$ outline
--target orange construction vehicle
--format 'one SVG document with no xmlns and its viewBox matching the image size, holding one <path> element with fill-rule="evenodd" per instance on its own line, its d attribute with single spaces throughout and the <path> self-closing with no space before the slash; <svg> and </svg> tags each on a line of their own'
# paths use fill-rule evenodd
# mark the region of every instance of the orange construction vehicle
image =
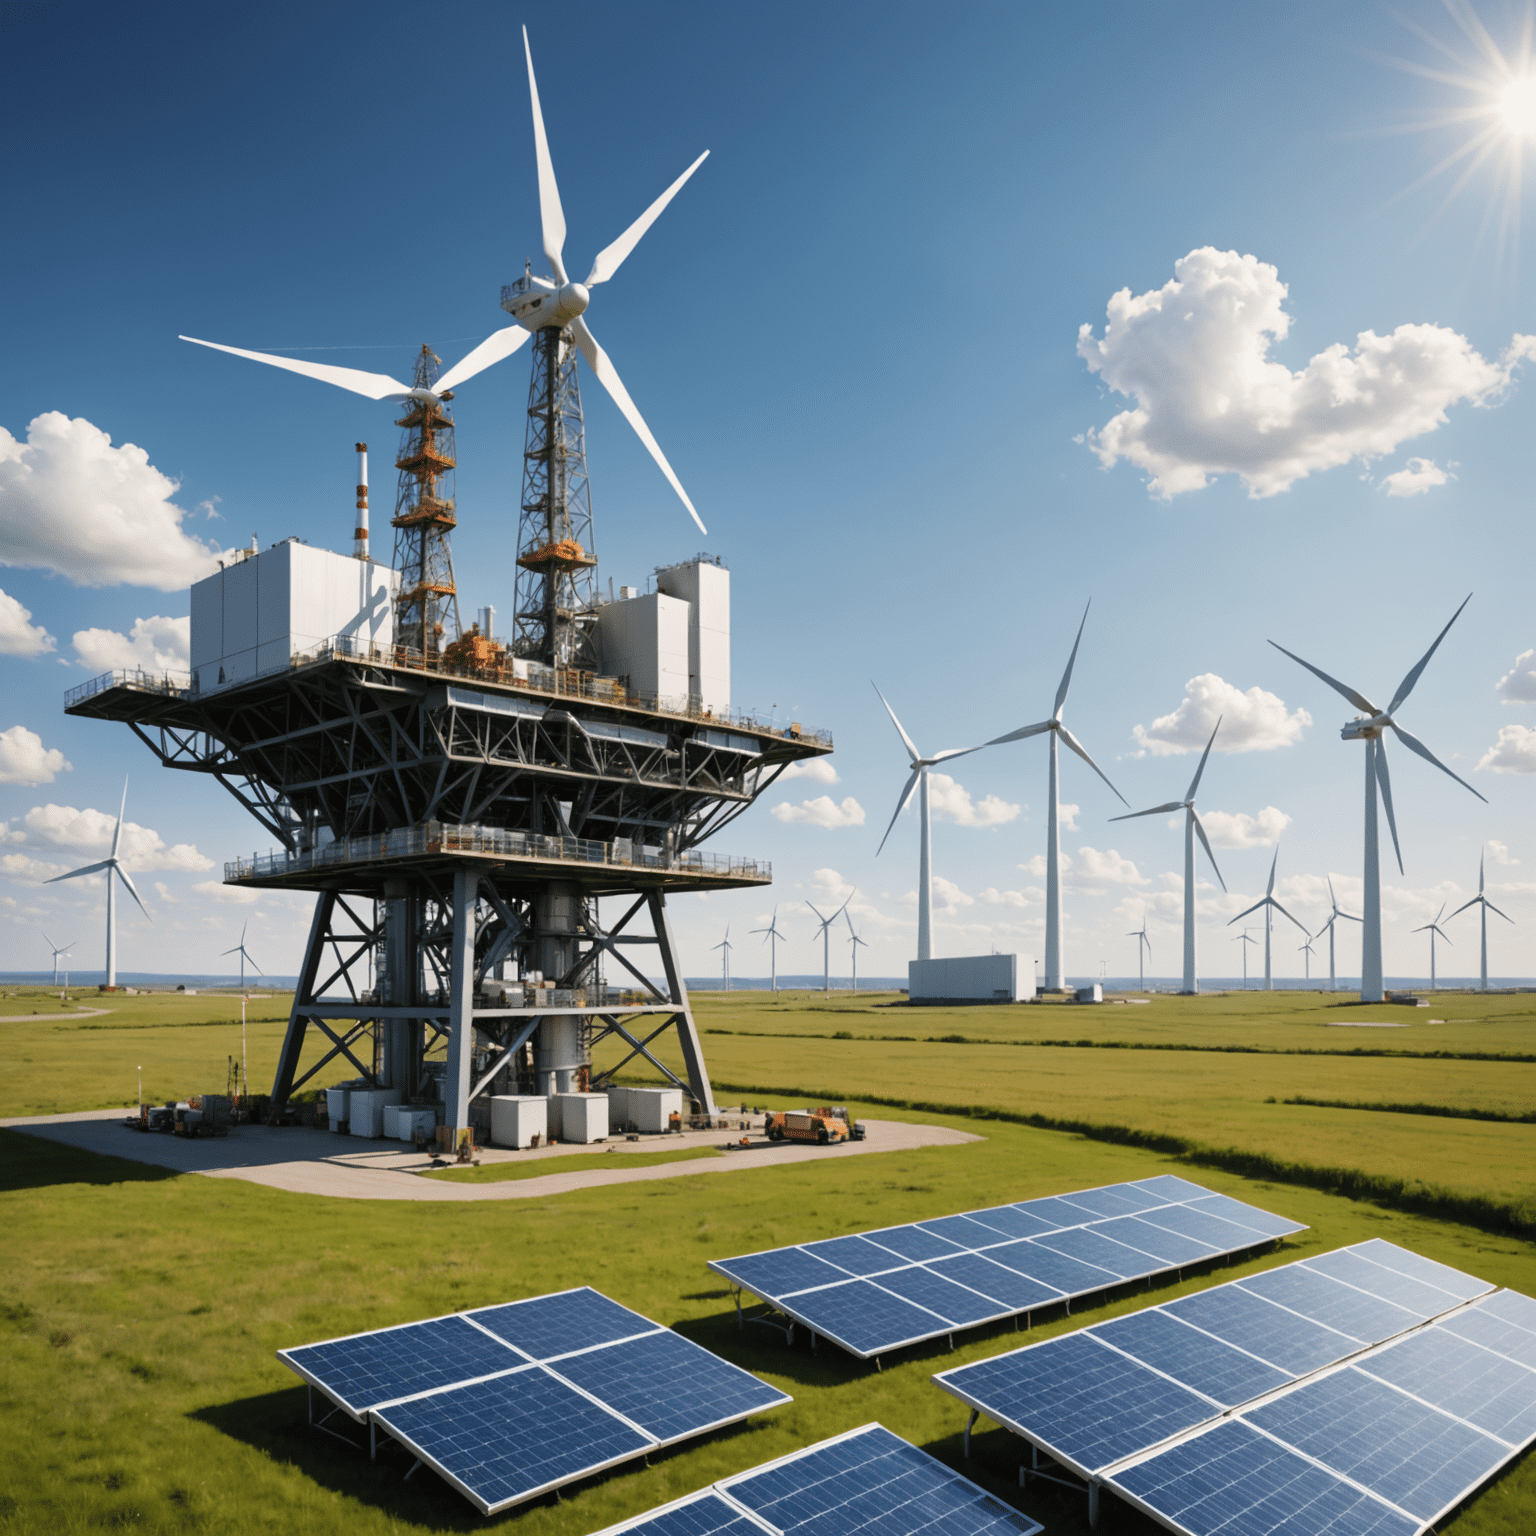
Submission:
<svg viewBox="0 0 1536 1536">
<path fill-rule="evenodd" d="M 765 1117 L 765 1131 L 770 1141 L 788 1140 L 814 1142 L 820 1145 L 838 1144 L 851 1140 L 864 1140 L 864 1127 L 851 1119 L 846 1108 L 838 1106 L 796 1111 L 769 1111 Z"/>
</svg>

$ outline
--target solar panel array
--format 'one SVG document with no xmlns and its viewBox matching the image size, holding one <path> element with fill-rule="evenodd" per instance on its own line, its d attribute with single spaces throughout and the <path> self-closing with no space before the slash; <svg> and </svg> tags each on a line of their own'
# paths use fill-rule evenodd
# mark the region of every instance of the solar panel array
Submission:
<svg viewBox="0 0 1536 1536">
<path fill-rule="evenodd" d="M 601 1532 L 598 1536 L 810 1536 L 831 1531 L 850 1536 L 1035 1536 L 1043 1527 L 876 1423 L 819 1443 Z"/>
<path fill-rule="evenodd" d="M 1536 1438 L 1536 1303 L 1377 1239 L 1301 1261 L 934 1377 L 935 1382 L 1091 1481 L 1100 1481 L 1176 1530 L 1198 1536 L 1283 1532 L 1299 1536 L 1416 1536 Z"/>
<path fill-rule="evenodd" d="M 382 1427 L 488 1514 L 619 1462 L 791 1401 L 784 1393 L 665 1328 L 586 1287 L 277 1352 L 280 1359 L 357 1421 Z"/>
<path fill-rule="evenodd" d="M 1233 1253 L 1303 1230 L 1303 1226 L 1169 1175 L 1100 1188 L 708 1262 L 710 1268 L 792 1319 L 865 1360 L 889 1350 Z"/>
</svg>

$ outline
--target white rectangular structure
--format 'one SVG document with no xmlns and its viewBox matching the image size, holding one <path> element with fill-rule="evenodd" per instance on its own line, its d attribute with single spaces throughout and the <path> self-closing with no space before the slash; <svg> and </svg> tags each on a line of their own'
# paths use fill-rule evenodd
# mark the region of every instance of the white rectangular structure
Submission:
<svg viewBox="0 0 1536 1536">
<path fill-rule="evenodd" d="M 326 1089 L 327 1116 L 329 1130 L 333 1133 L 340 1133 L 348 1118 L 348 1104 L 350 1089 L 346 1084 Z"/>
<path fill-rule="evenodd" d="M 609 1132 L 609 1113 L 606 1093 L 556 1093 L 549 1096 L 550 1118 L 553 1123 L 558 1116 L 558 1135 L 562 1141 L 578 1144 L 588 1144 L 605 1140 Z"/>
<path fill-rule="evenodd" d="M 914 1003 L 1010 1003 L 1034 996 L 1033 966 L 1028 967 L 1028 976 L 1022 991 L 1018 977 L 1018 956 L 1010 953 L 909 962 L 909 998 Z"/>
<path fill-rule="evenodd" d="M 392 644 L 394 600 L 398 586 L 398 574 L 383 565 L 317 548 L 292 539 L 229 565 L 191 587 L 190 660 L 193 692 L 205 693 L 288 667 L 293 656 L 309 653 L 336 639 L 362 646 Z"/>
<path fill-rule="evenodd" d="M 606 1091 L 609 1105 L 609 1127 L 611 1132 L 622 1133 L 628 1131 L 628 1088 L 611 1084 Z"/>
<path fill-rule="evenodd" d="M 689 696 L 689 640 L 690 604 L 659 592 L 608 604 L 601 609 L 597 630 L 604 674 L 627 678 L 630 691 L 656 696 L 660 701 L 682 707 Z"/>
<path fill-rule="evenodd" d="M 670 1113 L 682 1113 L 682 1091 L 674 1087 L 630 1087 L 626 1092 L 628 1120 L 639 1133 L 658 1134 L 668 1130 Z"/>
<path fill-rule="evenodd" d="M 493 1145 L 518 1149 L 531 1148 L 535 1136 L 546 1143 L 549 1138 L 549 1101 L 543 1096 L 506 1096 L 491 1096 L 491 1140 Z"/>
<path fill-rule="evenodd" d="M 688 694 L 711 712 L 726 714 L 730 708 L 731 686 L 730 651 L 730 576 L 723 565 L 701 558 L 656 572 L 657 591 L 688 603 Z"/>
<path fill-rule="evenodd" d="M 399 1105 L 400 1089 L 370 1089 L 352 1088 L 348 1096 L 348 1116 L 351 1135 L 377 1140 L 384 1134 L 383 1112 L 386 1107 Z"/>
</svg>

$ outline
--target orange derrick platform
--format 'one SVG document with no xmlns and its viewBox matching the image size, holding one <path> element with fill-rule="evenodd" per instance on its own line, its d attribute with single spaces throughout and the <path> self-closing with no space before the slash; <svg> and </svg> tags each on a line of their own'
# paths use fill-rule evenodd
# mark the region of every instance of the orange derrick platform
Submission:
<svg viewBox="0 0 1536 1536">
<path fill-rule="evenodd" d="M 521 567 L 532 570 L 553 566 L 569 569 L 596 566 L 596 557 L 588 554 L 575 539 L 567 539 L 548 544 L 518 557 L 517 564 Z"/>
<path fill-rule="evenodd" d="M 449 644 L 443 651 L 443 661 L 449 666 L 473 669 L 498 667 L 506 649 L 480 633 L 477 624 L 459 639 Z"/>
</svg>

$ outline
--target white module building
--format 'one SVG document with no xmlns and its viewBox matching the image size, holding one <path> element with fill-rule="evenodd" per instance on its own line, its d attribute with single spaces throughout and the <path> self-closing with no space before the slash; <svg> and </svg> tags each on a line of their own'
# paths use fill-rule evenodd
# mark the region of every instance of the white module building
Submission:
<svg viewBox="0 0 1536 1536">
<path fill-rule="evenodd" d="M 717 713 L 730 712 L 730 576 L 724 564 L 704 556 L 656 571 L 656 591 L 642 596 L 631 587 L 620 588 L 620 600 L 603 606 L 597 628 L 603 674 L 628 678 L 631 691 L 655 695 L 664 705 L 689 703 Z"/>
<path fill-rule="evenodd" d="M 941 1004 L 1012 1003 L 1033 998 L 1035 994 L 1033 967 L 1029 966 L 1021 991 L 1018 973 L 1018 957 L 1013 954 L 991 954 L 980 956 L 908 961 L 909 999 L 912 1003 L 936 1005 Z"/>
<path fill-rule="evenodd" d="M 331 642 L 359 647 L 392 645 L 397 573 L 381 564 L 319 548 L 291 538 L 258 553 L 247 553 L 191 587 L 190 649 L 193 693 L 201 694 L 288 667 L 294 656 L 310 653 Z"/>
</svg>

